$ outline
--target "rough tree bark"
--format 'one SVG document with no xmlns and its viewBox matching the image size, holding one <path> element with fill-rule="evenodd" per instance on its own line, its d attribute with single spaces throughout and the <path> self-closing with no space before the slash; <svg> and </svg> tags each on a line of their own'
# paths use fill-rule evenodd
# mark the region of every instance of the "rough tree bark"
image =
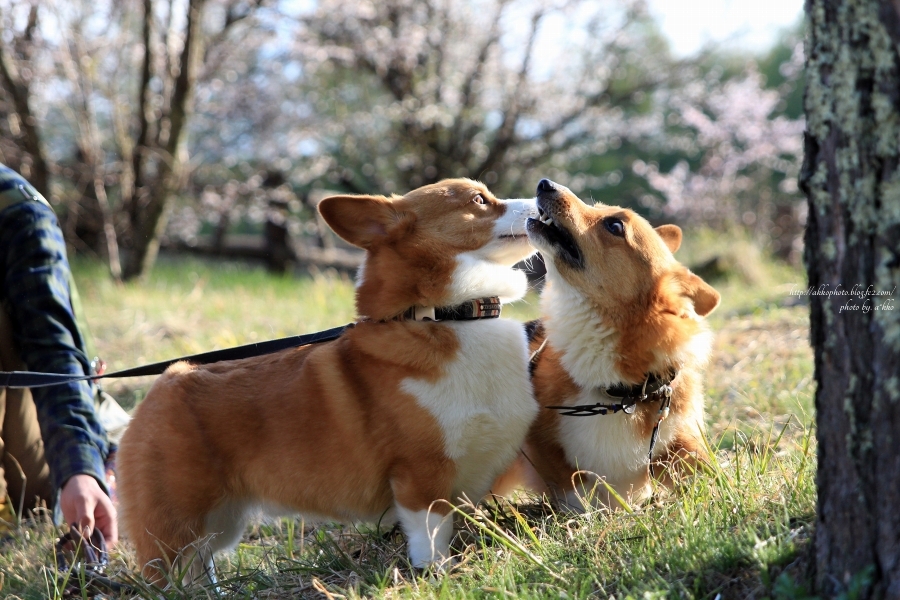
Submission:
<svg viewBox="0 0 900 600">
<path fill-rule="evenodd" d="M 814 563 L 817 592 L 831 598 L 853 587 L 859 588 L 858 598 L 900 598 L 900 293 L 897 286 L 900 281 L 900 0 L 807 0 L 806 7 L 810 28 L 808 46 L 806 158 L 800 182 L 810 202 L 805 252 L 811 290 L 832 295 L 811 295 L 811 328 L 815 359 L 819 491 Z"/>
</svg>

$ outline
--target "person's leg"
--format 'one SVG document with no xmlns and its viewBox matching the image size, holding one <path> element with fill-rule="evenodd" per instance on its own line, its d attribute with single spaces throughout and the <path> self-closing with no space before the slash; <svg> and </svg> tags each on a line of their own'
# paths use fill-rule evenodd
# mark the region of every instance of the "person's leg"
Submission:
<svg viewBox="0 0 900 600">
<path fill-rule="evenodd" d="M 2 457 L 0 468 L 5 482 L 6 494 L 10 500 L 12 509 L 19 514 L 43 503 L 49 506 L 53 504 L 53 492 L 38 421 L 36 408 L 29 390 L 15 389 L 5 389 L 0 393 L 3 397 L 0 419 L 0 453 Z M 18 355 L 12 337 L 11 325 L 7 313 L 0 307 L 0 371 L 24 370 L 24 365 Z"/>
</svg>

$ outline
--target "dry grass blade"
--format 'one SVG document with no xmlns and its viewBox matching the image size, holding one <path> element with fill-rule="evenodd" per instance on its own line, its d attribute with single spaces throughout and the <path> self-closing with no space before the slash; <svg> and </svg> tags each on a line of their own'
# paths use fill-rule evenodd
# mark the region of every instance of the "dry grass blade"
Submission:
<svg viewBox="0 0 900 600">
<path fill-rule="evenodd" d="M 450 504 L 451 510 L 466 522 L 472 525 L 478 530 L 510 550 L 526 559 L 543 570 L 557 581 L 564 581 L 562 575 L 558 573 L 540 556 L 532 552 L 513 534 L 502 527 L 495 521 L 489 517 L 485 511 L 474 504 L 467 498 L 463 498 L 464 503 L 460 506 Z M 525 522 L 525 527 L 530 533 L 530 529 Z"/>
</svg>

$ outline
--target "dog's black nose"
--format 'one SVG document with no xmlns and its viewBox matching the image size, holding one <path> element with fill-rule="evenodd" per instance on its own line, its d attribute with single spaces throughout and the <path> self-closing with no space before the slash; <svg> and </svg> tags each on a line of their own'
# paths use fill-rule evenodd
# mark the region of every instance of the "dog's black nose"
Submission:
<svg viewBox="0 0 900 600">
<path fill-rule="evenodd" d="M 556 186 L 553 182 L 545 178 L 540 180 L 537 186 L 537 193 L 547 192 L 551 192 L 557 190 Z"/>
</svg>

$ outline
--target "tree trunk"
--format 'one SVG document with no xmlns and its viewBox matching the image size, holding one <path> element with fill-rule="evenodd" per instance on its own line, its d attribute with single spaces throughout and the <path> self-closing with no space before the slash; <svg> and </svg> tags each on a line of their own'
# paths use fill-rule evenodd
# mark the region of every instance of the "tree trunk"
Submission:
<svg viewBox="0 0 900 600">
<path fill-rule="evenodd" d="M 818 512 L 814 553 L 817 592 L 831 598 L 856 586 L 859 598 L 900 598 L 900 298 L 897 291 L 900 278 L 900 0 L 806 0 L 810 29 L 808 46 L 806 158 L 800 182 L 810 202 L 805 254 L 810 288 L 821 295 L 811 294 L 811 337 L 815 349 L 816 405 L 818 437 Z"/>
<path fill-rule="evenodd" d="M 193 110 L 193 96 L 199 61 L 202 56 L 201 41 L 202 14 L 205 0 L 189 0 L 183 47 L 180 57 L 178 74 L 175 80 L 168 117 L 169 121 L 169 136 L 164 148 L 159 149 L 161 156 L 158 165 L 158 175 L 146 199 L 136 198 L 132 202 L 147 202 L 132 213 L 136 221 L 132 223 L 134 237 L 132 251 L 123 274 L 123 279 L 131 279 L 143 276 L 151 270 L 159 251 L 159 238 L 165 229 L 170 198 L 181 186 L 185 167 L 187 124 Z M 140 171 L 135 171 L 138 182 L 142 180 Z M 138 147 L 135 152 L 144 152 L 146 148 Z M 145 6 L 152 7 L 148 1 Z M 145 135 L 142 127 L 141 136 Z M 152 18 L 151 14 L 144 18 Z"/>
</svg>

